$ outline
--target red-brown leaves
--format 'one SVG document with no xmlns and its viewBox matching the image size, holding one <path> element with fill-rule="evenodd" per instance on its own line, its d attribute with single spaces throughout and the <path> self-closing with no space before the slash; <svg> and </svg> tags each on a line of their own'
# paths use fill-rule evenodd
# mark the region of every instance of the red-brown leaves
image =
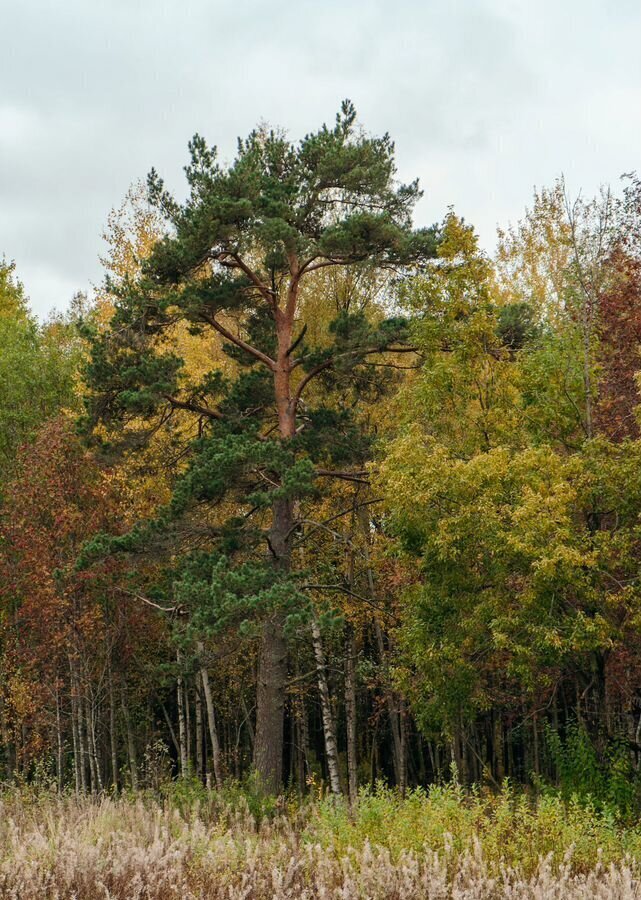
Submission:
<svg viewBox="0 0 641 900">
<path fill-rule="evenodd" d="M 600 360 L 601 374 L 596 418 L 599 430 L 612 440 L 616 441 L 639 436 L 639 424 L 634 412 L 641 400 L 636 375 L 641 366 L 641 261 L 620 248 L 610 260 L 611 274 L 608 288 L 600 298 L 599 311 L 601 345 Z"/>
</svg>

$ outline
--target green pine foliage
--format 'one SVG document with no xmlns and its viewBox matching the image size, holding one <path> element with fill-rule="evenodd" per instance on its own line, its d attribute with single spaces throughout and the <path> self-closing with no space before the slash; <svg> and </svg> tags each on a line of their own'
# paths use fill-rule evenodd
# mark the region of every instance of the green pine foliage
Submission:
<svg viewBox="0 0 641 900">
<path fill-rule="evenodd" d="M 295 145 L 278 132 L 259 130 L 239 142 L 236 160 L 226 168 L 219 164 L 216 151 L 197 135 L 189 145 L 191 159 L 185 170 L 190 193 L 183 205 L 171 198 L 153 170 L 148 179 L 149 201 L 165 215 L 168 229 L 137 276 L 108 284 L 117 301 L 108 329 L 86 327 L 92 349 L 87 368 L 89 425 L 103 422 L 114 436 L 133 424 L 151 430 L 178 410 L 200 420 L 199 436 L 188 444 L 186 467 L 175 484 L 172 500 L 154 519 L 111 541 L 99 537 L 88 550 L 87 559 L 106 550 L 139 550 L 201 510 L 210 527 L 210 547 L 184 556 L 184 569 L 174 582 L 174 600 L 189 607 L 195 623 L 207 621 L 213 628 L 237 619 L 248 629 L 280 607 L 289 629 L 307 605 L 296 576 L 270 562 L 269 512 L 278 503 L 300 504 L 320 497 L 317 468 L 360 468 L 370 454 L 370 440 L 359 419 L 359 406 L 374 382 L 368 360 L 374 355 L 411 350 L 406 316 L 370 316 L 342 308 L 324 331 L 321 344 L 309 339 L 306 317 L 314 317 L 313 303 L 307 298 L 303 312 L 294 307 L 301 284 L 313 294 L 316 275 L 328 267 L 400 272 L 433 258 L 438 238 L 437 229 L 411 229 L 411 211 L 420 194 L 417 183 L 398 185 L 395 180 L 394 148 L 389 136 L 370 138 L 356 128 L 354 107 L 346 101 L 332 128 L 324 126 Z M 229 361 L 224 375 L 218 358 L 198 381 L 193 382 L 167 336 L 180 324 L 204 339 L 212 331 L 222 337 L 221 354 Z M 292 329 L 284 363 L 293 433 L 284 440 L 277 426 L 283 414 L 273 383 L 282 331 Z M 313 379 L 315 392 L 309 403 L 298 394 Z M 349 392 L 353 400 L 337 404 L 336 398 Z M 378 379 L 380 391 L 388 379 L 383 371 Z"/>
</svg>

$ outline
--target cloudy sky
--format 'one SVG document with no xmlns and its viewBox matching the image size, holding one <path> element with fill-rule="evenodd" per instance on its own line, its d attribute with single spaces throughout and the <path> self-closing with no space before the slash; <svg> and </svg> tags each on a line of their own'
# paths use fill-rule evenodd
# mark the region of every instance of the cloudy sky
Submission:
<svg viewBox="0 0 641 900">
<path fill-rule="evenodd" d="M 449 204 L 476 225 L 485 247 L 493 247 L 496 226 L 519 218 L 535 186 L 548 185 L 563 171 L 572 191 L 594 192 L 601 183 L 615 183 L 623 172 L 641 167 L 641 4 L 635 0 L 263 0 L 0 0 L 0 256 L 15 260 L 37 314 L 66 307 L 73 293 L 100 281 L 101 233 L 109 210 L 120 203 L 129 185 L 154 166 L 179 191 L 188 138 L 198 130 L 230 159 L 237 135 L 245 135 L 259 120 L 284 126 L 294 138 L 333 118 L 343 97 L 354 100 L 366 130 L 393 134 L 402 178 L 419 177 L 426 194 L 416 213 L 419 225 L 441 219 Z"/>
</svg>

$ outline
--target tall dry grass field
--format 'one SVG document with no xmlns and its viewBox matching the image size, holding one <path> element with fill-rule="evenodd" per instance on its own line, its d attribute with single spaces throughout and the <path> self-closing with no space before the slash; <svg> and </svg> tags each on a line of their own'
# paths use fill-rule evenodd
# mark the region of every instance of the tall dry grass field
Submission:
<svg viewBox="0 0 641 900">
<path fill-rule="evenodd" d="M 215 900 L 357 900 L 445 900 L 493 900 L 497 898 L 549 900 L 630 900 L 641 897 L 640 832 L 584 807 L 571 808 L 551 799 L 534 804 L 508 794 L 497 797 L 463 796 L 454 789 L 440 789 L 427 794 L 418 791 L 403 800 L 383 790 L 363 795 L 357 811 L 323 800 L 301 806 L 282 803 L 269 810 L 253 808 L 240 794 L 222 799 L 217 795 L 155 799 L 90 799 L 9 793 L 0 802 L 0 897 L 21 900 L 100 900 L 158 900 L 208 898 Z"/>
</svg>

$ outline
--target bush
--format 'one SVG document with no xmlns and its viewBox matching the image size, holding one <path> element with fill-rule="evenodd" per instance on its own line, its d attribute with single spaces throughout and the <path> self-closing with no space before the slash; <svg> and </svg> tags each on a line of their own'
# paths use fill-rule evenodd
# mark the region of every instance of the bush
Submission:
<svg viewBox="0 0 641 900">
<path fill-rule="evenodd" d="M 329 798 L 319 802 L 304 834 L 308 840 L 317 841 L 341 854 L 352 848 L 362 848 L 367 842 L 385 847 L 396 860 L 407 850 L 419 852 L 427 848 L 435 852 L 462 856 L 476 841 L 481 848 L 488 870 L 498 873 L 503 865 L 518 867 L 531 874 L 543 858 L 549 858 L 551 865 L 558 870 L 571 849 L 572 871 L 590 871 L 599 859 L 604 863 L 615 863 L 629 855 L 641 858 L 641 829 L 637 826 L 626 827 L 613 812 L 576 795 L 567 801 L 559 794 L 550 793 L 534 798 L 506 783 L 500 793 L 477 789 L 467 792 L 457 783 L 409 791 L 405 798 L 382 785 L 360 791 L 358 806 L 351 812 L 345 803 Z"/>
<path fill-rule="evenodd" d="M 579 798 L 616 816 L 633 817 L 639 810 L 641 797 L 638 773 L 634 767 L 629 749 L 621 739 L 610 739 L 605 742 L 605 746 L 600 755 L 583 725 L 571 722 L 566 729 L 564 738 L 549 727 L 546 732 L 546 745 L 557 772 L 558 790 L 566 801 Z"/>
</svg>

